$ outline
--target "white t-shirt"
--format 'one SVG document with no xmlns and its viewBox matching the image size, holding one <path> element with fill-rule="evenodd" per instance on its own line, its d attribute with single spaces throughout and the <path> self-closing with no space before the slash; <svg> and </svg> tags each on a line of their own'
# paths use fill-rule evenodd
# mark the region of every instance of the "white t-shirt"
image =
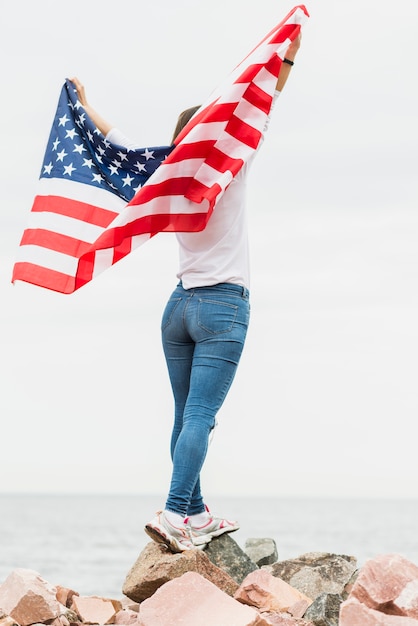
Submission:
<svg viewBox="0 0 418 626">
<path fill-rule="evenodd" d="M 233 283 L 249 288 L 250 284 L 249 249 L 246 206 L 246 181 L 249 168 L 256 153 L 251 158 L 241 169 L 226 189 L 222 197 L 216 205 L 205 229 L 199 232 L 180 232 L 176 234 L 179 245 L 179 267 L 177 276 L 182 282 L 184 288 L 189 289 L 195 287 L 210 286 L 220 283 Z M 108 140 L 130 148 L 137 147 L 122 135 L 118 129 L 112 129 L 107 136 Z M 273 107 L 280 92 L 275 91 Z M 269 118 L 264 129 L 264 134 L 268 127 Z"/>
<path fill-rule="evenodd" d="M 222 197 L 215 206 L 212 214 L 204 230 L 199 232 L 177 232 L 176 236 L 179 244 L 179 269 L 177 275 L 186 290 L 195 287 L 214 285 L 220 283 L 233 283 L 249 288 L 250 277 L 249 258 L 249 249 L 246 206 L 246 187 L 247 173 L 251 163 L 252 159 L 242 167 L 242 168 L 226 189 Z"/>
</svg>

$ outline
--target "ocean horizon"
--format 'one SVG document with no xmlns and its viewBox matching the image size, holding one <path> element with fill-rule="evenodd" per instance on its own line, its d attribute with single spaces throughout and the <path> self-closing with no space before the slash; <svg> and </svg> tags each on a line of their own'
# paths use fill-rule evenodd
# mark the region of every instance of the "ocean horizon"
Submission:
<svg viewBox="0 0 418 626">
<path fill-rule="evenodd" d="M 83 595 L 97 595 L 116 598 L 122 597 L 122 586 L 128 572 L 145 546 L 150 540 L 143 530 L 144 525 L 164 503 L 162 495 L 118 494 L 16 494 L 0 494 L 0 585 L 15 568 L 34 569 L 51 584 L 69 587 Z M 409 499 L 298 497 L 253 497 L 222 496 L 210 498 L 209 506 L 216 515 L 237 519 L 241 529 L 231 535 L 243 550 L 248 539 L 266 537 L 275 539 L 279 560 L 292 559 L 309 552 L 326 552 L 356 557 L 359 568 L 368 559 L 381 554 L 397 553 L 418 565 L 418 542 L 416 536 L 418 525 L 418 499 Z"/>
</svg>

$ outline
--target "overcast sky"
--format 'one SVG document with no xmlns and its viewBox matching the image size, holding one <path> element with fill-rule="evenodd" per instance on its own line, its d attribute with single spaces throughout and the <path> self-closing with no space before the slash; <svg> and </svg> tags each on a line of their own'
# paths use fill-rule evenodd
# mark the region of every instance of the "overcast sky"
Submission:
<svg viewBox="0 0 418 626">
<path fill-rule="evenodd" d="M 418 2 L 312 0 L 305 5 L 312 16 L 304 28 L 302 46 L 248 181 L 252 260 L 252 318 L 247 343 L 234 385 L 218 417 L 219 423 L 202 476 L 206 494 L 373 496 L 418 496 L 418 470 L 415 426 L 418 413 L 418 147 L 416 74 Z M 161 347 L 159 325 L 164 304 L 176 283 L 177 249 L 173 235 L 160 235 L 74 294 L 65 296 L 23 283 L 10 285 L 13 262 L 29 214 L 58 97 L 65 78 L 76 74 L 84 82 L 91 104 L 136 142 L 144 146 L 168 143 L 179 111 L 201 102 L 269 30 L 294 6 L 281 0 L 209 0 L 157 0 L 153 2 L 94 0 L 59 3 L 54 0 L 17 0 L 3 9 L 2 52 L 2 148 L 0 158 L 3 199 L 0 215 L 0 267 L 1 425 L 0 492 L 20 491 L 148 493 L 166 491 L 170 475 L 169 442 L 172 417 L 172 398 Z"/>
</svg>

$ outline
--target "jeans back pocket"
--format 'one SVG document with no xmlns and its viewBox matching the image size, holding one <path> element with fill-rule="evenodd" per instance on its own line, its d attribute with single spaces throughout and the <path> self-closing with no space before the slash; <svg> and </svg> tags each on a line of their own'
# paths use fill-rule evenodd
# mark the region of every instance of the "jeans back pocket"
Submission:
<svg viewBox="0 0 418 626">
<path fill-rule="evenodd" d="M 237 317 L 238 307 L 237 305 L 219 301 L 200 298 L 198 308 L 198 326 L 212 334 L 231 332 L 232 329 Z"/>
</svg>

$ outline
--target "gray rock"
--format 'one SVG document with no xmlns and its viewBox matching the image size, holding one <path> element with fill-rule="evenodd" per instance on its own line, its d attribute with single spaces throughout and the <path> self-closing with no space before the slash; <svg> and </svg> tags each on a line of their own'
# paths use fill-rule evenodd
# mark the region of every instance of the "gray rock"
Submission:
<svg viewBox="0 0 418 626">
<path fill-rule="evenodd" d="M 228 534 L 224 534 L 219 537 L 213 538 L 211 542 L 206 546 L 204 552 L 212 563 L 225 572 L 240 585 L 245 577 L 250 573 L 258 569 L 257 565 L 250 558 Z"/>
<path fill-rule="evenodd" d="M 339 622 L 339 617 L 340 607 L 343 601 L 342 595 L 337 594 L 322 594 L 317 597 L 304 614 L 304 619 L 312 621 L 315 626 L 338 626 Z"/>
<path fill-rule="evenodd" d="M 276 562 L 278 558 L 277 546 L 274 540 L 269 538 L 250 538 L 245 543 L 245 551 L 249 557 L 258 567 L 262 567 L 264 565 L 270 565 Z"/>
<path fill-rule="evenodd" d="M 323 593 L 344 595 L 346 586 L 351 583 L 357 568 L 357 562 L 355 558 L 350 556 L 316 552 L 305 554 L 295 559 L 278 562 L 270 566 L 265 566 L 272 575 L 280 578 L 314 600 Z"/>
</svg>

